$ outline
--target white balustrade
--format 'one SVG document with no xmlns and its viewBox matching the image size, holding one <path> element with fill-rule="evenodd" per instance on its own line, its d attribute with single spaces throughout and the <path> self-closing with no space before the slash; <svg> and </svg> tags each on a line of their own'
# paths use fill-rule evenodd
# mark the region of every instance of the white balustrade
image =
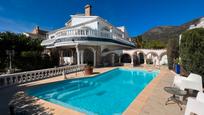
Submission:
<svg viewBox="0 0 204 115">
<path fill-rule="evenodd" d="M 78 71 L 84 70 L 85 64 L 80 64 L 82 65 L 65 66 L 56 68 L 52 68 L 39 70 L 30 71 L 17 73 L 11 74 L 0 75 L 0 88 L 1 88 L 13 85 L 21 84 L 34 81 L 48 78 L 56 76 L 62 75 L 63 72 L 70 73 Z"/>
<path fill-rule="evenodd" d="M 115 33 L 103 31 L 100 31 L 87 28 L 84 28 L 80 29 L 69 29 L 63 30 L 56 32 L 54 36 L 56 37 L 52 39 L 56 39 L 66 37 L 94 37 L 101 38 L 112 39 L 116 40 L 130 44 L 134 45 L 135 44 L 131 42 L 119 35 Z M 53 36 L 53 35 L 54 34 L 50 35 Z"/>
</svg>

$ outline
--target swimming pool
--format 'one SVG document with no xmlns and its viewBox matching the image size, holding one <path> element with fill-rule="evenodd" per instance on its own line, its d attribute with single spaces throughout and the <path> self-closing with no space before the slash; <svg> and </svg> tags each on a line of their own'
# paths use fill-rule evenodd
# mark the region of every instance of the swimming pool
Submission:
<svg viewBox="0 0 204 115">
<path fill-rule="evenodd" d="M 26 91 L 28 94 L 45 100 L 71 109 L 88 114 L 98 114 L 102 115 L 117 114 L 122 114 L 129 105 L 137 96 L 149 83 L 153 79 L 158 75 L 158 71 L 154 71 L 150 72 L 143 70 L 133 70 L 118 68 L 107 72 L 94 76 L 96 77 L 83 78 L 68 80 L 53 83 L 33 88 Z"/>
</svg>

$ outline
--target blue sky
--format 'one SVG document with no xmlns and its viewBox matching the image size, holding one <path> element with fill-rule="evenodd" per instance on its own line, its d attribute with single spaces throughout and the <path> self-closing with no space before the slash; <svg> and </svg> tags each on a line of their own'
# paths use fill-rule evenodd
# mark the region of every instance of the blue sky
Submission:
<svg viewBox="0 0 204 115">
<path fill-rule="evenodd" d="M 124 25 L 127 29 L 130 36 L 135 36 L 141 34 L 146 31 L 156 26 L 167 25 L 179 25 L 198 17 L 204 16 L 204 0 L 0 0 L 0 31 L 24 32 L 31 31 L 37 25 L 44 29 L 49 30 L 53 30 L 64 26 L 64 24 L 70 17 L 70 15 L 84 12 L 84 6 L 88 3 L 92 5 L 93 14 L 100 16 L 116 26 Z"/>
</svg>

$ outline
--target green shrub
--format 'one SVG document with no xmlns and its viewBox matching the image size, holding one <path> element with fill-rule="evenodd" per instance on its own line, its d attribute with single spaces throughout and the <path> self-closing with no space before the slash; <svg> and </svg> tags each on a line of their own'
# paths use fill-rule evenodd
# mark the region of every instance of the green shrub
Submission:
<svg viewBox="0 0 204 115">
<path fill-rule="evenodd" d="M 202 28 L 199 28 L 195 29 L 189 30 L 183 33 L 182 36 L 180 47 L 180 52 L 181 62 L 183 67 L 187 72 L 191 73 L 191 72 L 199 74 L 204 77 L 204 29 Z"/>
<path fill-rule="evenodd" d="M 135 42 L 136 46 L 136 48 L 140 48 L 153 49 L 161 49 L 166 48 L 166 45 L 163 41 L 159 40 L 145 39 L 141 36 L 138 36 L 134 38 L 133 41 Z"/>
<path fill-rule="evenodd" d="M 175 59 L 179 57 L 179 46 L 178 39 L 174 38 L 173 39 L 169 39 L 168 41 L 167 48 L 167 52 L 168 66 L 169 69 L 173 69 L 174 61 Z"/>
<path fill-rule="evenodd" d="M 58 55 L 54 54 L 50 56 L 52 57 L 46 56 L 42 56 L 43 48 L 40 44 L 42 40 L 43 39 L 33 39 L 29 38 L 22 34 L 18 34 L 9 32 L 0 32 L 0 72 L 3 71 L 5 72 L 9 65 L 9 59 L 7 54 L 6 53 L 7 50 L 13 50 L 15 51 L 15 55 L 12 58 L 12 68 L 14 68 L 18 69 L 22 71 L 32 70 L 36 69 L 49 68 L 54 66 L 57 65 L 58 61 L 58 58 L 55 57 Z"/>
</svg>

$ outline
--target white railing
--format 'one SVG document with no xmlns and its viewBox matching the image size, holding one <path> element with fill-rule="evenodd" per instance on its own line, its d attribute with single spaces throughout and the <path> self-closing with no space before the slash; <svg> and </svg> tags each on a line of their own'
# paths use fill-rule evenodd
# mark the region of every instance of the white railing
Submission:
<svg viewBox="0 0 204 115">
<path fill-rule="evenodd" d="M 125 38 L 115 33 L 103 31 L 100 31 L 87 28 L 83 28 L 81 29 L 68 29 L 59 31 L 54 34 L 50 35 L 49 38 L 49 39 L 53 38 L 51 39 L 56 39 L 66 37 L 92 37 L 103 38 L 112 39 L 127 43 L 128 44 L 135 44 L 129 41 Z"/>
<path fill-rule="evenodd" d="M 84 70 L 85 64 L 83 64 L 81 65 L 65 66 L 61 67 L 53 68 L 38 70 L 23 72 L 11 74 L 0 75 L 0 88 L 1 88 L 13 85 L 21 84 L 34 81 L 48 78 L 57 76 L 62 75 L 62 74 L 65 70 L 66 73 L 70 73 L 79 71 Z"/>
<path fill-rule="evenodd" d="M 82 29 L 69 29 L 60 31 L 55 33 L 55 38 L 66 37 L 79 37 L 84 36 L 95 37 L 108 38 L 112 38 L 112 33 L 110 32 L 100 31 L 84 28 Z"/>
</svg>

